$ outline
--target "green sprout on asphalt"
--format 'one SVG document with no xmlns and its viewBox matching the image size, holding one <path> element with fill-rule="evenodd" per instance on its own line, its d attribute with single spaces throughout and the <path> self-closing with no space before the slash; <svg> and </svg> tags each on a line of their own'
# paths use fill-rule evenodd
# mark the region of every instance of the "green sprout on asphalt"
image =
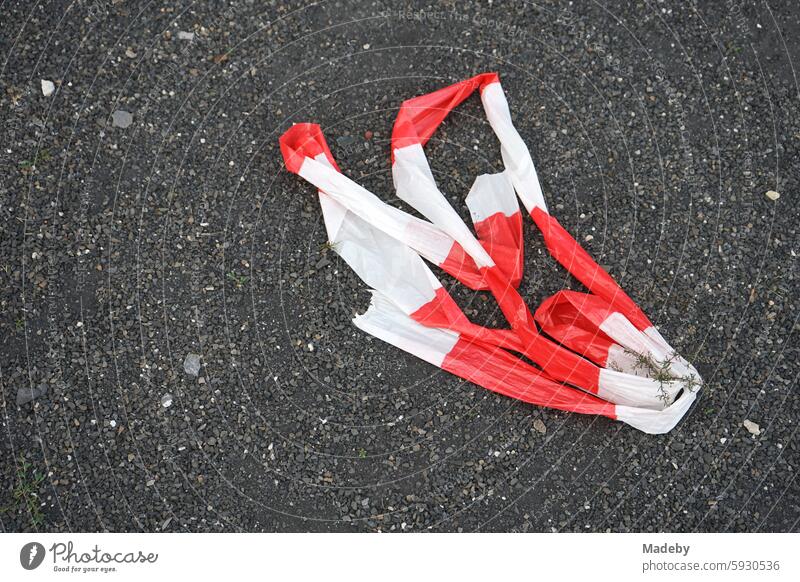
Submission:
<svg viewBox="0 0 800 582">
<path fill-rule="evenodd" d="M 363 459 L 366 458 L 367 454 L 367 452 L 364 448 L 360 448 L 362 449 L 359 449 L 358 454 L 359 458 Z"/>
<path fill-rule="evenodd" d="M 52 157 L 48 149 L 40 149 L 36 154 L 33 160 L 24 160 L 19 162 L 20 168 L 24 170 L 29 170 L 36 167 L 39 162 L 45 162 L 49 161 Z"/>
<path fill-rule="evenodd" d="M 235 283 L 237 288 L 241 288 L 245 285 L 248 280 L 248 277 L 241 275 L 237 275 L 233 272 L 228 272 L 227 277 Z"/>
<path fill-rule="evenodd" d="M 11 504 L 0 509 L 0 513 L 16 512 L 22 509 L 29 514 L 33 527 L 37 528 L 43 524 L 44 518 L 40 505 L 38 492 L 46 475 L 32 469 L 33 465 L 22 456 L 19 456 L 16 474 L 16 484 L 12 492 L 12 500 Z"/>
<path fill-rule="evenodd" d="M 24 320 L 21 318 L 17 318 L 15 322 L 15 326 L 17 331 L 22 331 L 24 328 Z"/>
</svg>

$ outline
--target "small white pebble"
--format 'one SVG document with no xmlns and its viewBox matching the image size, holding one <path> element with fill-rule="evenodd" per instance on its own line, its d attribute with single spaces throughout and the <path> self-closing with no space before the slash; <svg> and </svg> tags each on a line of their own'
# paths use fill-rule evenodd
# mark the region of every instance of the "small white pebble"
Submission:
<svg viewBox="0 0 800 582">
<path fill-rule="evenodd" d="M 112 428 L 115 428 L 117 426 L 117 422 L 115 420 L 111 420 L 109 423 Z"/>
<path fill-rule="evenodd" d="M 312 352 L 314 351 L 314 347 L 312 343 L 310 341 L 307 345 L 308 349 Z"/>
<path fill-rule="evenodd" d="M 55 90 L 55 86 L 53 82 L 49 80 L 41 79 L 41 89 L 44 96 L 48 97 L 53 94 L 54 90 Z"/>
<path fill-rule="evenodd" d="M 592 241 L 594 237 L 590 234 L 587 234 L 585 237 L 585 241 L 588 242 Z"/>
<path fill-rule="evenodd" d="M 778 200 L 780 198 L 780 194 L 776 191 L 770 190 L 765 193 L 765 195 L 769 200 L 774 201 Z"/>
</svg>

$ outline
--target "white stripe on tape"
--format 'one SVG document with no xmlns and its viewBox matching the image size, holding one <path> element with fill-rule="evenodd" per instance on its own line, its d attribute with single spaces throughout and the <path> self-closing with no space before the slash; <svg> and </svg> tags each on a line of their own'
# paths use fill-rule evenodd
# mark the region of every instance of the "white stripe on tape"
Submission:
<svg viewBox="0 0 800 582">
<path fill-rule="evenodd" d="M 537 206 L 546 212 L 547 208 L 535 168 L 527 146 L 513 125 L 507 101 L 500 83 L 492 83 L 485 87 L 480 95 L 489 122 L 501 145 L 501 156 L 505 167 L 508 171 L 515 189 L 529 214 Z"/>
<path fill-rule="evenodd" d="M 358 328 L 378 338 L 434 365 L 440 368 L 448 353 L 453 349 L 459 339 L 459 334 L 451 331 L 435 328 L 430 328 L 418 323 L 403 313 L 387 298 L 377 291 L 373 291 L 370 307 L 364 314 L 356 316 L 353 321 Z"/>
<path fill-rule="evenodd" d="M 616 418 L 648 434 L 663 434 L 672 430 L 687 412 L 696 398 L 696 392 L 685 390 L 675 402 L 664 410 L 654 410 L 625 406 L 616 406 Z"/>
<path fill-rule="evenodd" d="M 506 172 L 479 175 L 475 180 L 466 198 L 466 203 L 469 210 L 473 224 L 481 222 L 498 212 L 509 217 L 519 212 L 519 206 L 513 186 Z"/>
<path fill-rule="evenodd" d="M 453 246 L 453 238 L 435 226 L 385 203 L 367 190 L 329 166 L 311 158 L 305 158 L 298 173 L 301 177 L 314 185 L 337 202 L 378 229 L 414 248 L 427 259 L 437 265 L 445 261 Z"/>
<path fill-rule="evenodd" d="M 394 183 L 398 197 L 406 202 L 459 243 L 479 267 L 493 267 L 494 262 L 463 221 L 438 189 L 430 171 L 422 146 L 418 143 L 394 150 L 394 162 L 392 169 Z"/>
<path fill-rule="evenodd" d="M 673 402 L 677 395 L 683 387 L 684 383 L 677 381 L 661 381 L 656 379 L 638 376 L 605 368 L 599 371 L 597 396 L 616 404 L 634 406 L 657 410 L 661 410 Z"/>
</svg>

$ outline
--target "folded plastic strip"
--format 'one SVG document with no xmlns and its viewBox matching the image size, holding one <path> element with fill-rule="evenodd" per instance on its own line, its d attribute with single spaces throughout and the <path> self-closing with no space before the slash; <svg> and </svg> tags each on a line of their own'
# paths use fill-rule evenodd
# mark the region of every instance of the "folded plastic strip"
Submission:
<svg viewBox="0 0 800 582">
<path fill-rule="evenodd" d="M 354 324 L 362 330 L 451 373 L 495 392 L 536 405 L 587 414 L 595 414 L 615 418 L 614 405 L 580 390 L 555 382 L 547 377 L 542 372 L 499 348 L 478 342 L 466 340 L 456 332 L 422 326 L 408 317 L 380 292 L 373 291 L 372 300 L 367 312 L 354 318 Z"/>
<path fill-rule="evenodd" d="M 619 420 L 649 434 L 662 434 L 670 431 L 688 411 L 697 396 L 694 392 L 686 391 L 671 405 L 662 410 L 651 410 L 621 405 L 613 405 L 577 389 L 552 381 L 535 368 L 497 348 L 463 340 L 457 332 L 425 327 L 406 316 L 387 298 L 375 290 L 368 312 L 354 318 L 354 323 L 359 329 L 459 377 L 497 393 L 533 404 L 583 414 L 593 414 Z"/>
<path fill-rule="evenodd" d="M 676 382 L 668 382 L 599 368 L 588 360 L 541 335 L 527 306 L 510 280 L 496 265 L 488 265 L 480 269 L 502 312 L 521 341 L 523 353 L 542 368 L 551 377 L 586 390 L 614 403 L 660 409 L 670 404 L 681 389 L 681 385 Z M 413 172 L 418 191 L 424 195 L 398 195 L 420 211 L 426 213 L 416 205 L 422 201 L 435 224 L 454 235 L 465 250 L 475 250 L 477 242 L 463 223 L 463 228 L 456 228 L 455 221 L 461 218 L 451 216 L 454 212 L 436 186 L 424 177 L 425 171 L 408 169 L 396 173 L 401 177 Z M 398 154 L 394 167 L 404 163 Z M 477 263 L 485 262 L 481 258 L 473 256 Z M 403 150 L 408 153 L 410 147 Z"/>
<path fill-rule="evenodd" d="M 439 327 L 459 332 L 465 337 L 514 350 L 520 351 L 521 347 L 517 336 L 509 330 L 492 329 L 472 324 L 453 300 L 422 259 L 407 246 L 372 226 L 350 211 L 346 211 L 333 241 L 335 250 L 363 281 L 386 296 L 404 313 L 419 323 L 429 327 Z M 323 204 L 323 214 L 327 223 L 329 217 Z M 329 197 L 324 193 L 320 193 L 321 200 Z"/>
<path fill-rule="evenodd" d="M 505 97 L 500 89 L 500 100 L 494 95 L 499 87 L 499 75 L 493 72 L 480 74 L 429 94 L 421 95 L 402 102 L 393 130 L 391 147 L 393 163 L 396 159 L 397 151 L 410 146 L 424 146 L 446 117 L 475 90 L 480 90 L 482 99 L 489 99 L 491 107 L 486 109 L 490 123 L 501 142 L 501 155 L 511 181 L 529 213 L 534 206 L 547 210 L 532 159 L 524 142 L 513 125 Z"/>
<path fill-rule="evenodd" d="M 542 190 L 528 149 L 513 125 L 507 100 L 498 78 L 497 82 L 485 87 L 480 96 L 489 122 L 500 143 L 502 152 L 514 152 L 502 157 L 508 169 L 507 156 L 514 168 L 525 168 L 521 170 L 510 170 L 512 176 L 516 175 L 518 179 L 514 183 L 520 198 L 542 233 L 548 251 L 561 265 L 593 293 L 605 299 L 614 306 L 615 310 L 623 314 L 642 331 L 653 325 L 638 306 L 613 279 L 548 212 L 543 200 Z"/>
<path fill-rule="evenodd" d="M 584 355 L 599 364 L 605 366 L 612 346 L 634 354 L 640 354 L 637 374 L 649 368 L 657 368 L 675 377 L 684 377 L 690 374 L 689 369 L 676 359 L 673 354 L 666 353 L 660 344 L 635 327 L 623 314 L 616 312 L 612 306 L 599 296 L 563 289 L 545 300 L 536 311 L 534 316 L 537 322 L 548 335 Z"/>
<path fill-rule="evenodd" d="M 606 366 L 610 349 L 617 344 L 603 332 L 591 325 L 581 313 L 575 311 L 574 307 L 562 293 L 558 292 L 544 300 L 536 310 L 534 314 L 534 318 L 544 332 L 555 340 L 588 358 L 600 366 Z"/>
<path fill-rule="evenodd" d="M 360 220 L 345 209 L 334 200 L 320 191 L 320 198 L 325 216 L 325 221 L 329 234 L 329 238 L 344 242 L 354 238 L 340 235 L 349 231 L 350 219 Z M 422 299 L 427 299 L 431 294 L 430 290 L 436 288 L 436 282 L 432 274 L 427 271 L 424 278 L 429 280 L 428 293 L 421 292 Z M 319 162 L 330 167 L 336 166 L 329 152 L 321 152 L 318 156 Z M 399 267 L 399 272 L 410 272 L 404 264 L 393 263 L 392 267 Z M 512 364 L 519 361 L 506 353 L 505 359 Z M 500 375 L 493 370 L 488 377 L 490 381 Z M 402 293 L 396 296 L 400 301 L 407 300 L 406 296 Z M 530 368 L 541 377 L 546 378 L 544 374 L 534 368 Z M 368 239 L 367 244 L 369 248 L 373 246 L 374 240 Z M 467 343 L 481 343 L 480 340 L 470 339 Z M 417 303 L 411 303 L 405 307 L 411 310 Z M 412 297 L 420 290 L 417 288 L 412 288 Z M 501 352 L 492 345 L 490 349 L 494 352 Z M 477 361 L 485 361 L 485 357 L 481 355 Z M 339 249 L 339 245 L 335 241 L 334 248 Z M 507 394 L 514 396 L 513 392 L 506 390 Z M 345 250 L 343 253 L 346 257 L 350 251 Z M 488 343 L 483 347 L 489 349 Z M 476 382 L 481 383 L 478 379 L 473 378 Z M 421 277 L 414 277 L 415 281 Z M 423 284 L 422 289 L 427 289 Z"/>
<path fill-rule="evenodd" d="M 578 365 L 590 370 L 584 376 L 599 372 L 597 383 L 591 387 L 606 400 L 621 404 L 641 405 L 653 408 L 663 407 L 664 403 L 654 385 L 652 395 L 642 392 L 639 383 L 622 375 L 610 379 L 604 370 L 597 371 L 589 362 L 538 335 L 533 336 L 529 349 L 520 344 L 518 336 L 506 330 L 495 330 L 478 326 L 469 321 L 421 259 L 408 247 L 347 210 L 343 217 L 337 209 L 334 216 L 328 215 L 330 203 L 326 192 L 321 190 L 320 195 L 326 224 L 335 216 L 337 223 L 336 231 L 332 233 L 334 248 L 363 280 L 386 295 L 407 315 L 417 322 L 429 327 L 441 327 L 458 332 L 471 341 L 479 341 L 525 353 L 532 349 L 540 359 L 551 364 L 545 369 L 548 376 L 553 373 L 573 379 L 579 371 Z M 489 281 L 500 280 L 499 286 L 508 282 L 494 267 L 486 276 Z M 320 164 L 328 166 L 326 159 L 320 158 Z M 577 384 L 580 388 L 589 383 Z"/>
<path fill-rule="evenodd" d="M 623 314 L 641 331 L 653 326 L 648 318 L 635 303 L 603 268 L 598 265 L 576 240 L 560 224 L 554 217 L 538 208 L 533 208 L 531 216 L 541 232 L 547 249 L 553 258 L 558 262 L 572 275 L 594 294 L 606 300 L 617 311 Z"/>
<path fill-rule="evenodd" d="M 380 208 L 376 220 L 378 224 L 385 223 L 388 214 L 400 227 L 393 229 L 392 235 L 411 247 L 425 258 L 441 268 L 471 289 L 479 290 L 487 288 L 472 258 L 446 233 L 429 223 L 375 199 L 365 207 L 359 209 L 363 217 Z M 315 124 L 302 123 L 294 125 L 280 137 L 280 146 L 288 170 L 300 174 L 306 158 L 322 163 L 326 160 L 331 162 L 328 166 L 339 172 L 320 127 Z M 492 224 L 498 220 L 491 216 L 489 225 L 475 225 L 482 232 L 481 243 L 507 262 L 515 260 L 521 251 L 521 225 L 520 230 L 520 244 L 515 248 L 505 248 L 506 241 L 514 238 L 506 235 L 507 228 L 497 228 Z M 346 208 L 352 208 L 353 200 L 340 199 L 339 203 Z M 514 270 L 516 265 L 503 263 L 503 268 Z M 489 205 L 496 202 L 489 194 L 485 199 Z M 507 206 L 507 200 L 502 203 Z"/>
<path fill-rule="evenodd" d="M 553 378 L 569 383 L 594 393 L 599 389 L 599 369 L 593 364 L 539 334 L 531 314 L 508 275 L 502 272 L 447 201 L 436 185 L 420 142 L 394 149 L 393 178 L 398 197 L 403 200 L 456 240 L 477 265 L 509 324 L 519 337 L 524 349 L 523 353 L 539 365 Z M 642 396 L 654 406 L 659 406 L 654 394 Z"/>
<path fill-rule="evenodd" d="M 463 221 L 437 188 L 421 146 L 418 144 L 394 150 L 395 158 L 392 168 L 395 189 L 399 198 L 407 203 L 455 240 L 475 262 L 479 269 L 495 266 L 495 262 L 477 240 Z"/>
<path fill-rule="evenodd" d="M 406 100 L 401 106 L 393 128 L 392 137 L 392 150 L 414 144 L 424 145 L 450 112 L 477 89 L 499 80 L 497 73 L 484 73 L 456 83 L 433 92 Z"/>
<path fill-rule="evenodd" d="M 651 377 L 652 369 L 642 365 L 642 360 L 639 355 L 613 341 L 601 328 L 592 324 L 564 295 L 563 290 L 544 300 L 536 310 L 534 318 L 544 332 L 558 342 L 583 355 L 599 365 L 613 370 L 645 377 Z"/>
<path fill-rule="evenodd" d="M 457 333 L 462 340 L 457 350 L 455 346 L 444 368 L 455 373 L 467 363 L 474 365 L 463 377 L 507 395 L 520 397 L 513 385 L 505 385 L 503 378 L 512 377 L 521 361 L 497 347 L 502 346 L 522 352 L 516 336 L 505 330 L 488 329 L 471 323 L 452 300 L 419 256 L 406 246 L 367 223 L 353 213 L 336 207 L 337 203 L 320 190 L 320 198 L 326 225 L 332 220 L 336 220 L 336 229 L 328 228 L 336 251 L 360 277 L 405 316 L 429 329 L 444 328 L 451 333 Z M 625 382 L 624 378 L 616 383 L 624 387 L 624 391 L 604 390 L 604 397 L 613 402 L 637 404 L 642 402 L 636 386 Z M 548 380 L 550 388 L 557 386 L 547 374 L 528 365 L 524 372 L 533 376 L 525 381 L 526 387 L 535 380 Z M 562 402 L 551 395 L 549 399 L 554 407 L 579 411 L 570 404 Z M 431 346 L 441 345 L 442 334 L 428 334 Z M 414 344 L 414 349 L 403 348 L 419 355 L 426 346 L 421 340 Z M 402 348 L 407 341 L 396 337 L 394 343 Z M 424 357 L 428 362 L 437 363 L 429 354 Z M 492 360 L 487 360 L 487 351 L 492 353 Z M 319 163 L 328 164 L 324 158 Z"/>
<path fill-rule="evenodd" d="M 326 226 L 337 250 L 364 281 L 387 294 L 417 321 L 431 327 L 443 327 L 461 332 L 471 340 L 479 340 L 527 354 L 551 377 L 562 380 L 594 393 L 611 402 L 651 408 L 663 408 L 677 391 L 675 387 L 598 368 L 587 360 L 538 334 L 529 311 L 509 279 L 496 266 L 484 269 L 483 276 L 508 318 L 517 324 L 524 320 L 512 333 L 508 330 L 494 330 L 475 325 L 468 320 L 417 255 L 401 242 L 349 210 L 343 215 L 337 208 L 333 220 L 337 222 L 336 232 L 328 223 L 333 219 L 326 215 Z M 320 152 L 317 160 L 306 159 L 299 170 L 302 176 L 309 161 L 313 161 L 320 168 L 335 173 L 327 156 Z M 325 212 L 329 190 L 317 184 L 321 191 L 320 197 Z"/>
</svg>

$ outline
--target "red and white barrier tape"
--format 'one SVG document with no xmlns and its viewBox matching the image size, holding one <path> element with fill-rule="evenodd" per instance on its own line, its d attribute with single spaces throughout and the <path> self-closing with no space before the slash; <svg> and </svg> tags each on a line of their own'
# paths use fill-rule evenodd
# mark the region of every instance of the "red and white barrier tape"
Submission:
<svg viewBox="0 0 800 582">
<path fill-rule="evenodd" d="M 403 305 L 408 313 L 427 325 L 443 326 L 486 339 L 494 337 L 498 345 L 519 349 L 534 360 L 553 378 L 570 383 L 615 403 L 659 409 L 671 401 L 681 388 L 677 383 L 637 377 L 610 369 L 602 369 L 539 334 L 524 302 L 499 269 L 493 263 L 491 268 L 482 268 L 483 275 L 508 318 L 513 321 L 520 343 L 515 345 L 502 330 L 475 332 L 478 327 L 467 323 L 463 314 L 439 285 L 427 303 L 409 306 L 407 302 Z M 316 159 L 306 158 L 299 168 L 299 174 L 318 186 L 320 190 L 362 218 L 363 222 L 390 236 L 400 230 L 396 223 L 386 219 L 394 209 L 381 202 L 373 195 L 337 172 L 331 163 L 327 163 L 327 154 L 324 150 Z M 352 266 L 371 286 L 376 286 L 376 277 L 370 277 L 366 264 L 371 265 L 372 273 L 382 265 L 393 265 L 382 273 L 384 283 L 399 274 L 407 279 L 414 272 L 407 266 L 395 265 L 397 257 L 385 252 L 387 247 L 375 244 L 374 239 L 371 245 L 362 245 L 361 251 L 353 254 Z M 465 241 L 474 248 L 481 248 L 474 239 Z M 398 290 L 398 295 L 405 298 L 408 290 Z M 324 143 L 324 138 L 317 132 L 317 139 Z M 423 277 L 416 284 L 427 283 Z M 464 230 L 471 236 L 466 226 L 461 222 Z M 325 181 L 318 176 L 329 176 Z M 354 260 L 362 261 L 357 267 Z M 306 171 L 310 166 L 314 172 Z M 371 254 L 371 262 L 366 259 Z"/>
<path fill-rule="evenodd" d="M 685 382 L 656 377 L 641 360 L 661 366 L 693 373 L 693 369 L 677 357 L 640 310 L 547 211 L 530 154 L 511 123 L 507 105 L 496 75 L 488 74 L 403 103 L 393 135 L 393 175 L 398 194 L 434 223 L 428 223 L 383 203 L 371 193 L 339 173 L 318 125 L 297 124 L 281 137 L 281 147 L 287 167 L 318 187 L 329 238 L 337 251 L 365 282 L 375 289 L 371 310 L 355 321 L 360 328 L 442 368 L 492 390 L 538 404 L 616 418 L 647 432 L 667 432 L 678 422 L 696 396 Z M 477 178 L 466 199 L 479 241 L 438 191 L 422 147 L 448 113 L 477 87 L 481 87 L 487 115 L 500 140 L 506 172 Z M 566 291 L 545 301 L 535 317 L 547 334 L 606 368 L 601 368 L 540 334 L 516 287 L 522 275 L 521 216 L 513 194 L 514 189 L 541 229 L 550 253 L 572 272 L 576 264 L 593 270 L 585 282 L 594 295 Z M 513 331 L 483 328 L 469 321 L 417 253 L 474 289 L 489 288 L 512 326 Z M 586 405 L 588 394 L 553 380 L 562 380 L 597 395 L 602 406 Z M 543 371 L 523 363 L 502 348 L 523 353 L 542 366 Z M 637 327 L 622 312 L 633 315 Z M 548 391 L 562 395 L 554 399 Z"/>
</svg>

